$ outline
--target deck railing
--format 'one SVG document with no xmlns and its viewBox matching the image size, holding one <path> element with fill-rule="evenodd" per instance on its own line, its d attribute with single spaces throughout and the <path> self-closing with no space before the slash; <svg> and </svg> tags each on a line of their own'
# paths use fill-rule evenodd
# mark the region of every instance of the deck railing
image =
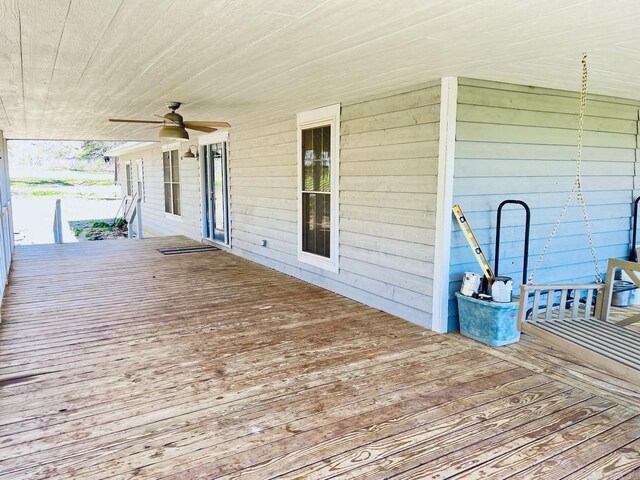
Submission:
<svg viewBox="0 0 640 480">
<path fill-rule="evenodd" d="M 128 215 L 126 219 L 128 225 L 127 229 L 129 238 L 134 238 L 134 233 L 131 227 L 135 219 L 136 223 L 136 238 L 143 239 L 142 215 L 141 202 L 141 198 L 137 198 L 132 204 L 132 208 L 127 211 Z"/>
</svg>

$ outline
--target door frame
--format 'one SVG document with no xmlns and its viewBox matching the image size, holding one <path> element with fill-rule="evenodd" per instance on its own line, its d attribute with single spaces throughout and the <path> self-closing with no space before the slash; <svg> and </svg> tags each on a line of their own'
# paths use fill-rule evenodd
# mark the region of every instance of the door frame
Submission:
<svg viewBox="0 0 640 480">
<path fill-rule="evenodd" d="M 200 187 L 201 195 L 201 239 L 228 247 L 231 245 L 231 228 L 230 205 L 230 195 L 229 180 L 230 176 L 228 148 L 228 144 L 229 130 L 222 130 L 206 135 L 202 135 L 198 137 Z M 222 143 L 227 144 L 226 153 L 226 163 L 225 167 L 226 181 L 225 203 L 227 208 L 226 219 L 227 243 L 206 236 L 205 233 L 208 229 L 205 202 L 207 202 L 207 180 L 204 175 L 205 167 L 204 148 L 211 144 Z"/>
</svg>

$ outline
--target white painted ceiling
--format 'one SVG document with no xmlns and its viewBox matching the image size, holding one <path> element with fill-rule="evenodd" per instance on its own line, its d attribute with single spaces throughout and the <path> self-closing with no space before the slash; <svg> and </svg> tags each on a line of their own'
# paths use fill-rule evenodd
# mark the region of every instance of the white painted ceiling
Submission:
<svg viewBox="0 0 640 480">
<path fill-rule="evenodd" d="M 186 103 L 180 111 L 189 120 L 221 120 L 234 124 L 259 122 L 307 109 L 451 75 L 458 75 L 575 90 L 579 87 L 581 51 L 589 51 L 590 92 L 640 99 L 640 2 L 636 0 L 615 1 L 511 0 L 480 1 L 461 0 L 0 0 L 0 126 L 7 138 L 148 140 L 156 138 L 156 130 L 129 124 L 108 124 L 107 117 L 146 118 L 165 113 L 164 102 L 174 100 Z"/>
</svg>

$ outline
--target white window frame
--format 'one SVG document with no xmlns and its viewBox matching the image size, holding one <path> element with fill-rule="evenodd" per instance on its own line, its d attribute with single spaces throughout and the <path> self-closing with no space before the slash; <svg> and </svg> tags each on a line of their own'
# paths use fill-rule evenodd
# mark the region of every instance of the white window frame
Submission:
<svg viewBox="0 0 640 480">
<path fill-rule="evenodd" d="M 125 196 L 129 198 L 133 198 L 133 191 L 134 193 L 133 184 L 133 166 L 131 160 L 128 160 L 124 162 L 125 169 L 124 167 L 125 187 Z M 127 169 L 129 171 L 129 175 L 127 178 Z"/>
<path fill-rule="evenodd" d="M 182 204 L 183 196 L 183 182 L 182 161 L 181 142 L 177 142 L 163 145 L 161 153 L 170 152 L 176 149 L 178 152 L 178 166 L 180 181 L 179 180 L 180 203 L 180 216 L 166 211 L 164 205 L 165 198 L 164 187 L 164 169 L 163 158 L 161 158 L 162 174 L 163 205 L 164 218 L 167 218 L 182 221 L 183 203 Z"/>
<path fill-rule="evenodd" d="M 336 104 L 297 114 L 297 156 L 298 176 L 297 181 L 298 219 L 297 232 L 298 236 L 297 247 L 297 255 L 298 261 L 326 270 L 339 272 L 339 162 L 340 114 L 341 104 Z M 303 251 L 303 212 L 302 197 L 303 169 L 302 146 L 302 130 L 322 126 L 331 126 L 331 171 L 330 212 L 331 216 L 330 247 L 330 254 L 329 258 Z"/>
<path fill-rule="evenodd" d="M 144 204 L 146 195 L 144 180 L 144 160 L 141 158 L 136 160 L 136 191 L 139 197 Z M 141 191 L 138 191 L 137 184 L 140 183 L 141 187 Z"/>
</svg>

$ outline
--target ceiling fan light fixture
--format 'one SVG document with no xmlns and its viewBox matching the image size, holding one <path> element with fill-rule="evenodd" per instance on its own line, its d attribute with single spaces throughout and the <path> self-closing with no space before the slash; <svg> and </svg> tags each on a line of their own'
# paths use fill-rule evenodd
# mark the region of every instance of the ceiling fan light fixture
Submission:
<svg viewBox="0 0 640 480">
<path fill-rule="evenodd" d="M 181 139 L 187 140 L 189 139 L 189 135 L 185 128 L 178 125 L 163 125 L 160 129 L 158 134 L 159 138 L 178 139 L 183 140 Z"/>
</svg>

